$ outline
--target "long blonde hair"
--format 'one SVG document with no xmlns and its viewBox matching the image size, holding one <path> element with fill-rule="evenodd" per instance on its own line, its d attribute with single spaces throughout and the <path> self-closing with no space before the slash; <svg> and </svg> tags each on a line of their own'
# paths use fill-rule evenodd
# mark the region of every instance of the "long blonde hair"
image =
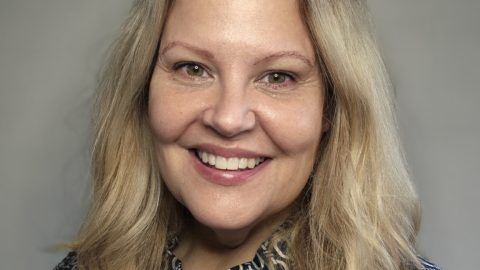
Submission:
<svg viewBox="0 0 480 270">
<path fill-rule="evenodd" d="M 311 36 L 326 84 L 327 94 L 326 114 L 332 125 L 322 140 L 316 163 L 316 167 L 302 197 L 300 210 L 291 218 L 292 224 L 273 238 L 287 240 L 291 268 L 296 269 L 354 270 L 369 269 L 407 269 L 419 267 L 414 244 L 419 222 L 419 213 L 415 191 L 411 185 L 396 132 L 390 83 L 370 30 L 370 23 L 364 0 L 299 0 L 299 7 Z M 73 247 L 77 252 L 80 269 L 165 269 L 164 252 L 170 235 L 182 229 L 182 210 L 162 183 L 154 154 L 147 116 L 148 87 L 165 22 L 174 0 L 136 0 L 106 67 L 99 88 L 95 114 L 95 137 L 92 162 L 94 183 L 92 203 L 88 217 Z"/>
</svg>

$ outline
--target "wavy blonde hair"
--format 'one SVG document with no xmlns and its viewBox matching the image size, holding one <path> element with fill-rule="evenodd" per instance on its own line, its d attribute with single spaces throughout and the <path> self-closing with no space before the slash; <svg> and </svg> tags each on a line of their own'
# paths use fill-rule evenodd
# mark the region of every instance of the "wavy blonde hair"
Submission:
<svg viewBox="0 0 480 270">
<path fill-rule="evenodd" d="M 371 269 L 386 270 L 420 268 L 415 249 L 415 240 L 419 223 L 419 213 L 416 195 L 409 178 L 397 135 L 392 102 L 391 86 L 372 34 L 365 0 L 299 0 L 299 9 L 310 34 L 326 84 L 327 94 L 326 114 L 332 126 L 322 140 L 317 157 L 316 167 L 301 199 L 300 210 L 291 218 L 292 224 L 273 237 L 273 241 L 287 240 L 289 245 L 290 266 L 294 269 L 353 270 Z M 91 208 L 77 240 L 72 246 L 77 252 L 80 269 L 165 269 L 164 252 L 170 234 L 181 231 L 183 211 L 168 191 L 161 180 L 153 150 L 147 115 L 148 87 L 166 18 L 173 4 L 173 0 L 136 0 L 114 48 L 100 84 L 95 113 L 95 137 L 92 162 L 94 186 Z"/>
</svg>

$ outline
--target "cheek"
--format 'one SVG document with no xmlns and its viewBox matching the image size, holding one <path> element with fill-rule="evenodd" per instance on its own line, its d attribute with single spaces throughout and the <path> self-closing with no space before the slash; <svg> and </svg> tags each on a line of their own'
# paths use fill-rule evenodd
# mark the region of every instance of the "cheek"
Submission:
<svg viewBox="0 0 480 270">
<path fill-rule="evenodd" d="M 296 102 L 274 109 L 270 109 L 269 118 L 270 119 L 269 124 L 265 126 L 273 141 L 285 152 L 294 155 L 309 150 L 314 153 L 314 151 L 320 140 L 321 135 L 322 117 L 322 103 L 320 99 L 314 99 L 306 102 Z"/>
<path fill-rule="evenodd" d="M 150 126 L 157 142 L 168 143 L 173 142 L 179 138 L 191 122 L 195 120 L 195 108 L 192 103 L 186 104 L 184 100 L 189 100 L 167 85 L 161 85 L 161 79 L 153 79 L 150 85 L 150 89 L 148 106 Z"/>
<path fill-rule="evenodd" d="M 173 195 L 179 202 L 183 201 L 180 195 L 180 188 L 182 185 L 183 177 L 179 177 L 179 173 L 183 170 L 177 165 L 182 164 L 181 156 L 178 155 L 178 146 L 176 143 L 182 135 L 187 127 L 189 122 L 188 115 L 189 115 L 184 106 L 179 106 L 180 100 L 173 94 L 171 89 L 152 80 L 150 88 L 148 107 L 150 129 L 152 131 L 157 159 L 160 170 L 161 176 L 167 187 Z"/>
</svg>

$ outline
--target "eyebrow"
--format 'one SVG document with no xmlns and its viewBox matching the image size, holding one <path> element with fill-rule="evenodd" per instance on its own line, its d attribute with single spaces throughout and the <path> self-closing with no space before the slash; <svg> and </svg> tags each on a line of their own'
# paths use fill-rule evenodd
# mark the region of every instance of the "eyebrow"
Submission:
<svg viewBox="0 0 480 270">
<path fill-rule="evenodd" d="M 263 62 L 271 61 L 280 58 L 285 57 L 289 57 L 298 59 L 307 64 L 308 66 L 313 67 L 313 63 L 306 57 L 300 53 L 296 51 L 280 51 L 261 58 L 255 61 L 254 65 L 257 65 Z M 209 59 L 215 59 L 214 55 L 209 51 L 184 42 L 178 41 L 174 41 L 169 43 L 162 49 L 160 54 L 163 55 L 168 51 L 173 48 L 178 46 L 185 48 L 205 57 Z"/>
<path fill-rule="evenodd" d="M 282 51 L 267 56 L 259 59 L 253 64 L 255 65 L 259 64 L 263 62 L 270 61 L 280 58 L 285 57 L 289 57 L 298 59 L 302 61 L 308 65 L 308 66 L 313 67 L 313 63 L 306 57 L 300 53 L 295 51 Z"/>
<path fill-rule="evenodd" d="M 207 50 L 202 49 L 190 44 L 179 41 L 174 41 L 169 43 L 162 49 L 161 54 L 162 55 L 163 55 L 169 50 L 177 46 L 182 47 L 195 52 L 196 53 L 210 59 L 214 59 L 214 55 L 210 52 Z"/>
</svg>

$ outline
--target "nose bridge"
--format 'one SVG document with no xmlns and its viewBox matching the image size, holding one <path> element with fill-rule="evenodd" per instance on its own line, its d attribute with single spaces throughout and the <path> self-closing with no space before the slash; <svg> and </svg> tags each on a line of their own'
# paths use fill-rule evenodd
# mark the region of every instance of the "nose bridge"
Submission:
<svg viewBox="0 0 480 270">
<path fill-rule="evenodd" d="M 225 79 L 220 84 L 217 98 L 207 114 L 205 123 L 214 129 L 223 136 L 231 137 L 249 130 L 255 126 L 255 116 L 252 110 L 247 84 L 243 83 L 240 78 L 236 77 L 236 78 Z"/>
</svg>

